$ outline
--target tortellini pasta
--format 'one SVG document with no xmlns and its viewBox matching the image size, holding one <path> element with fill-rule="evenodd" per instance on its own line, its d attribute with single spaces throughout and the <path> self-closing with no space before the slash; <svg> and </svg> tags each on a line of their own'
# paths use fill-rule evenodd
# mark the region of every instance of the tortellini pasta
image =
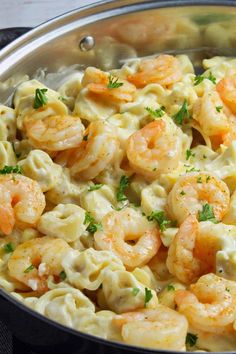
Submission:
<svg viewBox="0 0 236 354">
<path fill-rule="evenodd" d="M 68 278 L 69 282 L 77 288 L 82 289 L 95 290 L 99 288 L 103 281 L 107 270 L 123 270 L 124 267 L 120 259 L 108 251 L 97 251 L 91 248 L 81 252 L 76 251 L 72 251 L 67 254 L 62 263 Z"/>
<path fill-rule="evenodd" d="M 85 216 L 85 210 L 80 207 L 73 204 L 59 204 L 51 211 L 43 214 L 40 219 L 38 226 L 38 230 L 43 233 L 50 236 L 61 238 L 69 242 L 75 241 L 77 239 L 83 234 L 86 229 L 86 225 L 84 224 Z"/>
<path fill-rule="evenodd" d="M 13 141 L 14 138 L 15 140 L 16 132 L 16 118 L 15 111 L 12 109 L 6 106 L 0 104 L 0 141 Z"/>
<path fill-rule="evenodd" d="M 16 156 L 11 143 L 6 141 L 0 141 L 0 169 L 2 169 L 7 165 L 9 166 L 16 165 L 17 159 L 16 161 Z"/>
</svg>

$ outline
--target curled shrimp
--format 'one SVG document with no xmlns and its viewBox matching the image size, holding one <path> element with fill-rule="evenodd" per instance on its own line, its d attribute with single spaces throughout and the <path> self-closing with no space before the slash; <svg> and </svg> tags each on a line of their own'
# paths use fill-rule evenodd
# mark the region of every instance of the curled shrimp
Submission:
<svg viewBox="0 0 236 354">
<path fill-rule="evenodd" d="M 53 151 L 59 151 L 64 150 L 78 146 L 81 142 L 83 137 L 84 130 L 84 126 L 81 122 L 80 118 L 72 116 L 66 115 L 61 116 L 59 115 L 53 115 L 55 116 L 50 116 L 40 119 L 34 119 L 34 116 L 26 117 L 24 121 L 24 125 L 26 132 L 27 137 L 29 138 L 30 142 L 35 148 L 44 150 Z"/>
<path fill-rule="evenodd" d="M 194 105 L 193 110 L 193 117 L 199 124 L 204 134 L 208 136 L 216 136 L 223 140 L 224 135 L 229 132 L 230 128 L 229 122 L 227 117 L 223 109 L 223 103 L 217 91 L 210 92 L 205 92 L 203 96 L 198 99 Z"/>
<path fill-rule="evenodd" d="M 18 228 L 35 227 L 45 207 L 45 198 L 38 183 L 30 178 L 17 174 L 0 175 L 0 229 L 4 234 L 9 235 L 12 231 L 15 224 Z"/>
<path fill-rule="evenodd" d="M 190 283 L 197 280 L 202 275 L 215 270 L 215 258 L 216 250 L 214 242 L 211 237 L 201 239 L 201 235 L 199 233 L 199 229 L 198 222 L 195 216 L 189 215 L 181 225 L 170 246 L 168 251 L 168 255 L 166 263 L 171 274 L 175 275 L 178 279 L 184 283 Z"/>
<path fill-rule="evenodd" d="M 117 327 L 121 327 L 121 331 L 122 337 L 125 343 L 131 344 L 144 347 L 166 349 L 181 350 L 185 350 L 185 343 L 188 325 L 186 318 L 175 311 L 162 305 L 158 305 L 155 309 L 143 309 L 139 311 L 125 313 L 115 316 L 113 322 Z"/>
<path fill-rule="evenodd" d="M 153 224 L 148 222 L 146 218 L 131 208 L 127 208 L 119 212 L 114 211 L 107 213 L 102 220 L 103 230 L 98 231 L 94 234 L 95 244 L 98 249 L 106 250 L 110 250 L 118 257 L 119 257 L 126 266 L 131 268 L 140 266 L 146 264 L 158 251 L 161 244 L 160 236 L 157 228 Z"/>
<path fill-rule="evenodd" d="M 162 173 L 172 172 L 178 166 L 182 153 L 181 139 L 178 133 L 177 127 L 173 127 L 169 122 L 159 119 L 148 124 L 141 129 L 130 136 L 127 145 L 127 155 L 130 165 L 134 171 L 146 177 L 153 179 L 157 178 Z"/>
<path fill-rule="evenodd" d="M 70 248 L 68 244 L 64 240 L 45 236 L 41 238 L 37 238 L 27 241 L 22 244 L 18 245 L 12 254 L 8 262 L 9 275 L 13 278 L 26 285 L 33 290 L 42 293 L 48 291 L 47 283 L 47 279 L 50 274 L 59 278 L 60 273 L 63 269 L 61 263 L 66 253 Z"/>
<path fill-rule="evenodd" d="M 179 178 L 173 187 L 167 198 L 167 205 L 168 211 L 175 221 L 176 219 L 180 224 L 185 220 L 188 215 L 197 215 L 199 211 L 202 211 L 203 205 L 208 204 L 212 207 L 215 217 L 218 221 L 222 220 L 229 207 L 230 197 L 229 189 L 225 183 L 214 175 L 206 172 L 200 172 L 198 173 L 189 173 Z"/>
<path fill-rule="evenodd" d="M 175 293 L 175 301 L 178 306 L 178 311 L 187 317 L 190 324 L 194 329 L 214 333 L 221 333 L 225 330 L 234 330 L 232 325 L 236 318 L 236 287 L 235 282 L 224 279 L 211 273 L 201 277 L 196 284 L 190 286 L 190 291 L 184 290 L 177 290 Z"/>
<path fill-rule="evenodd" d="M 236 71 L 233 71 L 227 76 L 220 80 L 216 86 L 216 90 L 217 90 L 222 100 L 229 109 L 235 114 L 236 114 Z"/>
<path fill-rule="evenodd" d="M 90 67 L 85 70 L 84 76 L 82 81 L 82 85 L 86 87 L 90 93 L 97 95 L 101 98 L 119 102 L 133 102 L 136 91 L 136 87 L 130 83 L 125 80 L 116 78 L 108 75 L 108 74 L 94 67 Z M 117 81 L 118 85 L 112 85 L 115 87 L 109 87 L 109 80 Z"/>
<path fill-rule="evenodd" d="M 134 74 L 127 77 L 128 81 L 129 81 L 138 87 L 143 87 L 151 83 L 157 83 L 163 86 L 168 86 L 180 81 L 182 75 L 180 67 L 178 60 L 174 57 L 170 55 L 161 55 L 157 57 L 149 59 L 141 60 L 140 63 L 138 72 Z"/>
<path fill-rule="evenodd" d="M 87 180 L 95 178 L 98 174 L 104 170 L 113 160 L 119 148 L 119 143 L 117 138 L 115 134 L 114 128 L 105 121 L 96 121 L 91 123 L 87 129 L 84 134 L 84 139 L 78 148 L 72 149 L 58 155 L 57 162 L 64 159 L 66 160 L 67 167 L 71 169 L 72 176 L 78 176 L 82 178 Z"/>
</svg>

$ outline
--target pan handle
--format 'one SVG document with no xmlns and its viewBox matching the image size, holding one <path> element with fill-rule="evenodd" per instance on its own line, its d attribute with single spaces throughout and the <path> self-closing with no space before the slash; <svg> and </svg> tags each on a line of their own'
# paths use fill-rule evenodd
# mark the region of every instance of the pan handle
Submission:
<svg viewBox="0 0 236 354">
<path fill-rule="evenodd" d="M 12 27 L 14 28 L 10 28 L 0 29 L 0 49 L 1 49 L 5 46 L 10 43 L 17 38 L 27 32 L 33 28 L 27 27 Z"/>
</svg>

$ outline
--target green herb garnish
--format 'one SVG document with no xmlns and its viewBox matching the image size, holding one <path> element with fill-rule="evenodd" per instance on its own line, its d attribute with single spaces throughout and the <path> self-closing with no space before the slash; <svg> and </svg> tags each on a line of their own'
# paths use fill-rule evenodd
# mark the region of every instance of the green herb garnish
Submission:
<svg viewBox="0 0 236 354">
<path fill-rule="evenodd" d="M 203 206 L 202 211 L 198 211 L 199 221 L 210 221 L 214 223 L 218 223 L 217 219 L 216 219 L 214 214 L 212 205 L 211 205 L 207 203 L 204 205 Z"/>
<path fill-rule="evenodd" d="M 132 295 L 135 296 L 140 292 L 140 289 L 136 287 L 135 286 L 132 290 Z"/>
<path fill-rule="evenodd" d="M 93 184 L 95 185 L 91 185 L 88 190 L 89 192 L 92 191 L 100 189 L 103 185 L 104 184 Z"/>
<path fill-rule="evenodd" d="M 35 267 L 35 266 L 31 264 L 29 267 L 24 270 L 24 273 L 28 273 L 34 269 Z"/>
<path fill-rule="evenodd" d="M 162 106 L 161 107 L 161 108 L 154 110 L 149 107 L 147 107 L 145 108 L 148 113 L 155 118 L 159 118 L 165 115 L 164 108 L 166 107 Z"/>
<path fill-rule="evenodd" d="M 197 183 L 202 183 L 202 179 L 200 175 L 198 178 L 197 176 Z"/>
<path fill-rule="evenodd" d="M 3 248 L 6 253 L 12 253 L 14 250 L 14 245 L 13 247 L 12 243 L 7 243 L 9 244 L 5 244 Z"/>
<path fill-rule="evenodd" d="M 3 169 L 0 170 L 0 174 L 8 174 L 13 173 L 22 174 L 22 170 L 20 166 L 16 165 L 17 166 L 9 166 L 5 165 Z"/>
<path fill-rule="evenodd" d="M 169 226 L 171 223 L 171 221 L 167 219 L 167 218 L 164 212 L 162 211 L 154 211 L 146 218 L 150 221 L 151 221 L 155 220 L 157 223 L 159 227 L 162 232 L 166 230 L 167 226 Z"/>
<path fill-rule="evenodd" d="M 193 153 L 191 149 L 187 149 L 186 152 L 186 160 L 187 160 L 191 157 L 195 157 L 195 153 Z"/>
<path fill-rule="evenodd" d="M 116 196 L 118 202 L 119 200 L 119 202 L 127 200 L 127 198 L 124 193 L 127 187 L 129 186 L 130 182 L 128 177 L 124 175 L 123 175 L 120 180 L 120 181 L 117 193 Z"/>
<path fill-rule="evenodd" d="M 189 169 L 186 169 L 186 173 L 193 172 L 198 172 L 201 170 L 199 169 L 195 169 L 197 168 L 193 167 Z"/>
<path fill-rule="evenodd" d="M 167 291 L 175 291 L 175 287 L 171 284 L 168 284 L 167 287 Z"/>
<path fill-rule="evenodd" d="M 182 106 L 178 112 L 172 117 L 175 122 L 176 123 L 180 125 L 182 125 L 185 119 L 190 119 L 190 114 L 188 110 L 187 101 L 185 100 Z"/>
<path fill-rule="evenodd" d="M 146 307 L 148 302 L 152 299 L 153 296 L 151 290 L 145 287 L 145 294 L 144 307 Z"/>
<path fill-rule="evenodd" d="M 47 104 L 48 100 L 45 94 L 48 90 L 49 89 L 43 88 L 44 89 L 39 89 L 37 88 L 35 92 L 35 95 L 33 107 L 35 109 L 37 109 Z"/>
<path fill-rule="evenodd" d="M 198 337 L 197 335 L 191 333 L 187 333 L 186 340 L 186 345 L 190 345 L 188 346 L 192 347 L 196 344 Z"/>
<path fill-rule="evenodd" d="M 223 106 L 216 106 L 216 111 L 220 113 L 223 108 Z"/>
<path fill-rule="evenodd" d="M 87 228 L 86 230 L 91 233 L 95 233 L 97 231 L 102 229 L 102 225 L 101 223 L 97 223 L 96 221 L 89 212 L 86 211 L 85 216 L 85 218 L 83 223 L 84 225 L 88 224 Z"/>
<path fill-rule="evenodd" d="M 64 281 L 66 278 L 66 274 L 64 270 L 60 272 L 59 276 L 62 281 Z"/>
<path fill-rule="evenodd" d="M 211 72 L 209 72 L 209 76 L 208 77 L 203 75 L 199 75 L 194 78 L 194 85 L 196 86 L 201 83 L 204 79 L 207 79 L 211 81 L 215 84 L 216 84 L 216 78 L 213 76 Z"/>
<path fill-rule="evenodd" d="M 109 75 L 109 81 L 107 85 L 108 90 L 109 89 L 113 89 L 121 87 L 123 84 L 124 83 L 118 82 L 118 78 L 115 77 L 111 75 Z"/>
<path fill-rule="evenodd" d="M 180 192 L 180 196 L 181 194 L 182 196 L 186 194 L 183 190 Z"/>
</svg>

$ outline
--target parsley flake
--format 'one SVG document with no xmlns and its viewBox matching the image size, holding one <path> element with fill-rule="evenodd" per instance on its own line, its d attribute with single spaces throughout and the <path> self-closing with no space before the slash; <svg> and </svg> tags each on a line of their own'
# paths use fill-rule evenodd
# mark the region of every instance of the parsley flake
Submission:
<svg viewBox="0 0 236 354">
<path fill-rule="evenodd" d="M 132 290 L 132 295 L 135 296 L 140 292 L 140 289 L 136 287 L 135 286 Z"/>
<path fill-rule="evenodd" d="M 197 176 L 197 183 L 202 183 L 202 179 L 200 175 L 198 178 Z"/>
<path fill-rule="evenodd" d="M 198 172 L 201 170 L 199 169 L 195 169 L 197 168 L 193 167 L 189 169 L 186 169 L 186 173 L 193 172 Z"/>
<path fill-rule="evenodd" d="M 66 278 L 66 274 L 64 270 L 60 272 L 59 276 L 62 281 L 64 281 Z"/>
<path fill-rule="evenodd" d="M 185 119 L 190 119 L 190 114 L 188 110 L 187 102 L 185 99 L 184 102 L 182 106 L 178 112 L 172 117 L 175 122 L 176 123 L 180 125 L 182 125 Z"/>
<path fill-rule="evenodd" d="M 145 294 L 144 307 L 146 307 L 148 302 L 152 299 L 153 296 L 151 290 L 145 287 Z"/>
<path fill-rule="evenodd" d="M 193 153 L 191 149 L 187 149 L 186 152 L 186 160 L 187 160 L 191 157 L 195 157 L 195 153 Z"/>
<path fill-rule="evenodd" d="M 211 178 L 211 176 L 207 176 L 206 179 L 206 184 Z"/>
<path fill-rule="evenodd" d="M 212 81 L 213 84 L 216 84 L 216 79 L 210 71 L 208 77 L 203 75 L 201 75 L 195 76 L 194 81 L 194 86 L 196 86 L 201 83 L 204 79 L 208 79 L 208 80 Z"/>
<path fill-rule="evenodd" d="M 117 78 L 111 75 L 109 75 L 109 81 L 107 85 L 108 90 L 109 89 L 113 89 L 121 87 L 123 84 L 124 83 L 118 82 L 118 76 Z"/>
<path fill-rule="evenodd" d="M 198 337 L 197 335 L 191 333 L 187 333 L 186 340 L 186 345 L 190 345 L 188 346 L 192 347 L 196 344 Z"/>
<path fill-rule="evenodd" d="M 35 109 L 37 109 L 47 104 L 48 100 L 45 94 L 48 90 L 49 89 L 43 88 L 44 89 L 39 89 L 37 88 L 35 92 L 35 95 L 33 107 Z"/>
<path fill-rule="evenodd" d="M 186 194 L 183 190 L 180 192 L 180 196 L 181 194 L 182 196 Z"/>
<path fill-rule="evenodd" d="M 3 248 L 6 253 L 12 253 L 14 250 L 14 245 L 13 247 L 12 243 L 7 243 L 9 244 L 5 244 Z"/>
<path fill-rule="evenodd" d="M 91 233 L 95 233 L 97 231 L 102 229 L 102 224 L 100 223 L 96 223 L 96 221 L 90 213 L 86 211 L 85 216 L 85 218 L 83 223 L 84 225 L 88 224 L 87 228 L 86 230 Z"/>
<path fill-rule="evenodd" d="M 216 107 L 216 111 L 220 113 L 223 108 L 223 106 L 216 106 L 215 109 Z"/>
<path fill-rule="evenodd" d="M 31 264 L 29 267 L 24 270 L 24 273 L 28 273 L 34 269 L 35 268 L 34 265 Z"/>
<path fill-rule="evenodd" d="M 230 289 L 226 287 L 225 291 L 226 290 L 228 292 L 230 292 Z"/>
<path fill-rule="evenodd" d="M 217 219 L 216 219 L 214 214 L 212 205 L 211 205 L 207 203 L 203 205 L 202 211 L 198 211 L 199 221 L 210 221 L 214 223 L 218 223 Z"/>
<path fill-rule="evenodd" d="M 16 165 L 17 166 L 9 166 L 5 165 L 3 169 L 0 170 L 0 174 L 9 174 L 13 173 L 22 174 L 22 170 L 20 166 Z"/>
<path fill-rule="evenodd" d="M 128 177 L 124 175 L 123 175 L 120 180 L 120 181 L 117 193 L 116 195 L 117 201 L 121 202 L 122 201 L 126 201 L 127 199 L 127 198 L 124 193 L 127 187 L 129 186 L 130 182 Z"/>
<path fill-rule="evenodd" d="M 154 211 L 147 217 L 148 221 L 153 221 L 154 219 L 157 223 L 159 227 L 162 232 L 166 230 L 166 229 L 171 223 L 171 221 L 167 219 L 164 212 L 162 211 Z"/>
<path fill-rule="evenodd" d="M 167 287 L 167 291 L 175 291 L 175 287 L 171 284 L 168 284 Z"/>
<path fill-rule="evenodd" d="M 148 113 L 155 118 L 159 118 L 165 115 L 164 108 L 166 107 L 162 106 L 161 107 L 161 108 L 154 110 L 149 107 L 147 107 L 145 108 Z"/>
<path fill-rule="evenodd" d="M 88 190 L 89 192 L 92 191 L 100 189 L 102 186 L 103 188 L 103 184 L 93 184 L 95 185 L 91 185 Z"/>
</svg>

